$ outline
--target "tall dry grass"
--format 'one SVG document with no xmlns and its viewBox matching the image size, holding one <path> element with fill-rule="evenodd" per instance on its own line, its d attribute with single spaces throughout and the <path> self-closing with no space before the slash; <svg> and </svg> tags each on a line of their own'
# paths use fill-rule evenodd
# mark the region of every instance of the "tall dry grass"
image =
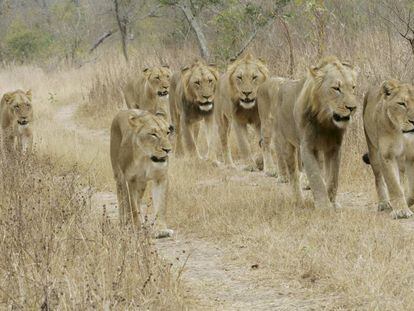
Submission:
<svg viewBox="0 0 414 311">
<path fill-rule="evenodd" d="M 250 173 L 219 169 L 192 159 L 173 159 L 170 170 L 169 225 L 180 233 L 214 241 L 230 251 L 228 260 L 244 265 L 259 264 L 258 281 L 301 294 L 302 298 L 330 310 L 413 310 L 414 306 L 411 296 L 414 288 L 414 269 L 410 263 L 413 256 L 414 239 L 411 232 L 399 222 L 391 220 L 386 214 L 377 213 L 375 209 L 376 198 L 372 174 L 369 168 L 362 163 L 361 156 L 367 150 L 362 125 L 362 98 L 369 85 L 377 84 L 387 78 L 394 77 L 407 81 L 413 81 L 412 71 L 413 59 L 404 43 L 394 38 L 392 49 L 384 48 L 385 36 L 381 31 L 365 33 L 362 29 L 354 39 L 343 38 L 330 42 L 329 53 L 354 62 L 360 71 L 358 94 L 361 104 L 354 123 L 348 131 L 343 149 L 343 158 L 340 175 L 339 199 L 344 208 L 340 211 L 314 210 L 309 193 L 306 208 L 300 208 L 293 204 L 289 187 L 278 184 L 271 178 L 265 178 L 258 173 Z M 270 39 L 261 41 L 252 49 L 267 60 L 272 73 L 284 76 L 288 71 L 288 56 L 284 50 L 273 53 L 274 47 L 270 32 L 265 37 Z M 296 77 L 302 76 L 308 65 L 316 62 L 314 51 L 307 49 L 306 45 L 299 45 L 296 55 L 297 59 Z M 259 152 L 256 136 L 250 132 L 255 151 Z M 112 81 L 108 85 L 116 85 L 119 77 L 106 75 Z M 105 107 L 95 100 L 93 109 L 98 110 Z M 238 153 L 236 145 L 232 139 L 232 148 L 237 159 Z M 108 127 L 105 122 L 96 122 L 94 126 Z M 184 57 L 171 62 L 186 62 Z"/>
<path fill-rule="evenodd" d="M 0 284 L 0 304 L 2 309 L 80 310 L 95 309 L 168 309 L 172 306 L 177 309 L 181 309 L 181 298 L 176 280 L 170 270 L 170 266 L 162 262 L 158 256 L 147 231 L 138 232 L 119 227 L 118 223 L 110 222 L 105 212 L 100 215 L 91 206 L 91 198 L 92 192 L 90 186 L 82 183 L 81 172 L 75 167 L 64 167 L 50 158 L 33 158 L 14 162 L 1 163 L 2 175 L 0 182 L 0 228 L 2 239 L 0 246 L 1 279 Z"/>
<path fill-rule="evenodd" d="M 159 257 L 147 231 L 137 232 L 125 228 L 121 229 L 116 222 L 110 221 L 105 211 L 99 212 L 91 206 L 91 195 L 98 189 L 109 188 L 112 183 L 112 174 L 109 166 L 108 143 L 80 135 L 76 130 L 76 125 L 60 124 L 68 119 L 56 117 L 66 105 L 78 105 L 83 102 L 89 88 L 90 77 L 95 76 L 95 68 L 91 66 L 78 69 L 63 67 L 53 73 L 34 66 L 5 66 L 0 73 L 2 92 L 18 88 L 32 89 L 35 115 L 34 128 L 36 156 L 17 163 L 12 161 L 0 162 L 0 227 L 2 238 L 0 245 L 0 309 L 85 310 L 94 309 L 165 309 L 183 309 L 183 298 L 179 281 L 165 261 Z"/>
</svg>

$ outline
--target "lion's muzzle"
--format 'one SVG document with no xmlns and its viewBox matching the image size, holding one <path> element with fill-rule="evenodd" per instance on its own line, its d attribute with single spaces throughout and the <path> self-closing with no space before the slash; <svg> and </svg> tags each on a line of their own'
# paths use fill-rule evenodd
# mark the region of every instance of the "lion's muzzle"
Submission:
<svg viewBox="0 0 414 311">
<path fill-rule="evenodd" d="M 168 96 L 169 92 L 166 90 L 164 91 L 160 91 L 157 93 L 159 97 L 163 97 Z"/>
<path fill-rule="evenodd" d="M 334 113 L 333 115 L 333 119 L 337 122 L 346 122 L 350 121 L 350 115 L 346 116 L 342 116 L 338 114 Z"/>
<path fill-rule="evenodd" d="M 204 111 L 208 112 L 206 111 L 211 111 L 213 108 L 214 104 L 215 103 L 211 101 L 207 101 L 203 103 L 199 103 L 199 105 L 198 105 L 200 110 Z"/>
<path fill-rule="evenodd" d="M 22 126 L 27 125 L 29 122 L 30 121 L 24 120 L 18 120 L 17 123 Z"/>
<path fill-rule="evenodd" d="M 167 161 L 168 160 L 168 156 L 161 157 L 151 156 L 151 161 L 157 163 L 163 163 Z"/>
<path fill-rule="evenodd" d="M 256 102 L 257 101 L 253 98 L 249 98 L 245 97 L 247 98 L 240 99 L 240 106 L 245 109 L 251 109 L 255 106 Z"/>
</svg>

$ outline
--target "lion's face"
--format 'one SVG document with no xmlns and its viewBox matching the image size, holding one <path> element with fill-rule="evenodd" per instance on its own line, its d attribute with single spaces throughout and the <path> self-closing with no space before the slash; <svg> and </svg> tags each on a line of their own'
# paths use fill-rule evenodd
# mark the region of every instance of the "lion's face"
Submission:
<svg viewBox="0 0 414 311">
<path fill-rule="evenodd" d="M 218 73 L 213 66 L 208 66 L 199 62 L 198 62 L 190 68 L 183 69 L 183 79 L 185 90 L 186 97 L 202 111 L 208 112 L 212 110 L 214 105 L 214 96 L 217 83 L 218 79 Z"/>
<path fill-rule="evenodd" d="M 168 98 L 170 85 L 170 80 L 171 72 L 168 67 L 160 66 L 154 66 L 156 67 L 148 68 L 144 69 L 143 73 L 148 82 L 147 86 L 151 89 L 152 93 L 161 98 Z"/>
<path fill-rule="evenodd" d="M 346 63 L 340 63 L 336 58 L 334 61 L 324 64 L 320 67 L 314 67 L 310 69 L 312 77 L 313 76 L 315 83 L 312 95 L 315 101 L 319 103 L 320 107 L 319 116 L 320 117 L 327 121 L 331 120 L 334 126 L 338 128 L 346 128 L 352 119 L 357 107 L 357 99 L 355 93 L 357 74 L 355 70 L 351 66 Z"/>
<path fill-rule="evenodd" d="M 246 109 L 250 109 L 254 107 L 256 103 L 257 91 L 259 86 L 264 82 L 265 82 L 268 76 L 268 71 L 265 65 L 262 61 L 255 59 L 249 54 L 244 58 L 236 62 L 229 67 L 230 73 L 230 81 L 234 91 L 233 96 L 242 108 Z"/>
<path fill-rule="evenodd" d="M 129 123 L 134 133 L 135 137 L 134 142 L 139 149 L 153 162 L 157 164 L 163 164 L 167 162 L 170 153 L 172 149 L 172 145 L 171 141 L 172 139 L 173 127 L 164 118 L 148 113 L 144 113 L 143 115 L 139 115 L 133 112 L 129 118 Z"/>
<path fill-rule="evenodd" d="M 33 120 L 32 97 L 31 91 L 24 92 L 20 90 L 4 94 L 3 98 L 8 108 L 10 115 L 14 116 L 18 126 L 26 126 Z"/>
<path fill-rule="evenodd" d="M 383 104 L 385 108 L 387 115 L 394 125 L 401 129 L 402 133 L 414 133 L 414 87 L 409 84 L 401 83 L 395 80 L 390 80 L 384 82 L 381 87 Z"/>
</svg>

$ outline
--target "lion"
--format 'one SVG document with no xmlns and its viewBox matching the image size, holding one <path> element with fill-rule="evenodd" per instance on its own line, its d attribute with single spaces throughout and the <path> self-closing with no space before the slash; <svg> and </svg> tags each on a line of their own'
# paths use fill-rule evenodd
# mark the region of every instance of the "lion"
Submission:
<svg viewBox="0 0 414 311">
<path fill-rule="evenodd" d="M 151 68 L 145 68 L 138 77 L 129 79 L 123 90 L 123 92 L 126 104 L 129 109 L 142 109 L 165 117 L 170 122 L 170 116 L 168 100 L 169 94 L 171 72 L 168 66 L 164 66 L 155 66 Z"/>
<path fill-rule="evenodd" d="M 276 112 L 277 114 L 276 108 L 280 85 L 284 83 L 287 79 L 280 77 L 271 77 L 259 86 L 257 94 L 257 103 L 259 116 L 260 120 L 261 144 L 263 163 L 263 172 L 268 176 L 278 176 L 279 181 L 283 182 L 287 182 L 287 176 L 286 167 L 283 160 L 280 157 L 280 151 L 276 152 L 278 168 L 277 172 L 274 164 L 271 149 L 272 141 L 276 150 L 279 149 L 277 122 L 275 124 Z"/>
<path fill-rule="evenodd" d="M 414 85 L 403 83 L 396 80 L 384 81 L 381 86 L 370 89 L 365 96 L 363 114 L 364 128 L 368 149 L 368 156 L 364 158 L 370 162 L 375 178 L 375 183 L 379 201 L 378 206 L 379 211 L 392 209 L 391 215 L 394 219 L 411 217 L 413 213 L 408 207 L 414 203 L 414 103 Z M 402 184 L 404 169 L 408 175 L 409 191 L 406 199 Z"/>
<path fill-rule="evenodd" d="M 200 121 L 204 120 L 207 131 L 207 144 L 208 150 L 207 155 L 207 159 L 214 161 L 216 155 L 213 151 L 214 121 L 213 114 L 215 107 L 214 101 L 216 85 L 219 77 L 218 71 L 216 70 L 214 65 L 207 65 L 200 61 L 196 61 L 191 67 L 185 67 L 180 73 L 175 73 L 171 79 L 170 96 L 170 109 L 172 121 L 176 129 L 176 145 L 175 150 L 178 155 L 183 154 L 182 137 L 189 152 L 201 159 L 198 149 L 195 143 L 199 129 Z"/>
<path fill-rule="evenodd" d="M 230 64 L 225 74 L 223 74 L 219 80 L 215 97 L 216 101 L 215 118 L 217 123 L 225 164 L 232 167 L 235 167 L 229 147 L 228 142 L 231 124 L 233 123 L 234 128 L 237 138 L 240 151 L 242 156 L 247 162 L 248 167 L 256 167 L 256 164 L 252 156 L 247 136 L 247 124 L 252 125 L 259 135 L 260 127 L 260 120 L 256 103 L 257 91 L 259 86 L 267 80 L 269 73 L 264 61 L 254 58 L 252 54 L 248 54 Z"/>
<path fill-rule="evenodd" d="M 0 118 L 2 133 L 3 148 L 6 153 L 10 153 L 14 150 L 19 152 L 28 153 L 32 152 L 33 142 L 33 135 L 31 127 L 33 119 L 32 96 L 31 90 L 26 91 L 16 90 L 16 91 L 5 93 L 2 98 L 0 104 Z"/>
<path fill-rule="evenodd" d="M 318 65 L 310 68 L 306 77 L 302 79 L 286 81 L 280 85 L 277 103 L 275 124 L 277 124 L 280 146 L 279 150 L 283 159 L 287 166 L 290 179 L 297 202 L 302 203 L 303 199 L 300 183 L 297 154 L 299 149 L 301 160 L 313 194 L 316 208 L 337 207 L 336 199 L 342 142 L 346 130 L 352 119 L 357 107 L 357 101 L 355 93 L 357 72 L 350 64 L 339 61 L 334 55 L 322 59 Z M 324 173 L 321 165 L 324 164 Z"/>
<path fill-rule="evenodd" d="M 157 116 L 147 111 L 134 109 L 120 111 L 113 120 L 111 128 L 110 141 L 110 154 L 112 167 L 116 184 L 119 209 L 119 217 L 122 224 L 132 222 L 139 228 L 144 215 L 141 209 L 141 201 L 148 182 L 153 180 L 152 197 L 154 211 L 155 233 L 156 239 L 173 235 L 173 230 L 168 229 L 165 222 L 167 192 L 168 188 L 168 165 L 169 155 L 172 149 L 171 139 L 173 128 L 162 116 Z"/>
</svg>

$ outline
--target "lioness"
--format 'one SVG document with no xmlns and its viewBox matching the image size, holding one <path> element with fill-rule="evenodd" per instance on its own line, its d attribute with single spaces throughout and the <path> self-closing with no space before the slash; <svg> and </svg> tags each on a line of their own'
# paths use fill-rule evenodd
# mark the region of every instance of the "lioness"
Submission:
<svg viewBox="0 0 414 311">
<path fill-rule="evenodd" d="M 276 155 L 278 159 L 278 163 L 279 169 L 277 173 L 275 167 L 272 156 L 271 147 L 272 141 L 277 150 L 279 145 L 278 138 L 279 137 L 277 123 L 275 122 L 276 118 L 277 110 L 278 97 L 280 85 L 284 83 L 287 79 L 279 77 L 272 77 L 258 87 L 257 103 L 260 120 L 261 130 L 261 146 L 263 157 L 263 170 L 266 175 L 271 176 L 279 175 L 279 181 L 286 181 L 287 177 L 286 176 L 287 174 L 283 159 L 280 158 L 280 151 L 277 151 Z"/>
<path fill-rule="evenodd" d="M 414 86 L 394 80 L 384 81 L 380 87 L 372 88 L 368 91 L 364 99 L 364 106 L 363 115 L 364 127 L 369 153 L 369 159 L 375 178 L 376 188 L 379 200 L 378 207 L 379 211 L 392 208 L 391 217 L 396 218 L 406 218 L 414 215 L 408 206 L 414 203 Z M 409 184 L 408 200 L 405 199 L 402 183 L 402 176 L 399 171 L 404 171 L 404 166 L 407 172 Z"/>
<path fill-rule="evenodd" d="M 218 127 L 220 139 L 224 155 L 224 160 L 226 165 L 234 166 L 228 143 L 231 124 L 233 122 L 234 127 L 242 157 L 248 161 L 248 166 L 255 167 L 256 165 L 251 153 L 250 147 L 247 138 L 247 124 L 253 125 L 259 134 L 260 128 L 260 120 L 256 103 L 256 99 L 258 87 L 268 78 L 268 70 L 265 64 L 261 60 L 254 58 L 250 53 L 242 58 L 235 61 L 229 65 L 227 71 L 219 80 L 215 98 L 216 103 L 215 116 Z"/>
<path fill-rule="evenodd" d="M 342 63 L 335 57 L 328 57 L 321 60 L 317 66 L 310 68 L 307 77 L 300 80 L 287 81 L 281 84 L 279 92 L 276 117 L 276 123 L 278 123 L 281 155 L 286 163 L 295 194 L 296 199 L 301 203 L 303 199 L 299 180 L 298 163 L 296 155 L 298 147 L 304 167 L 314 198 L 315 206 L 324 208 L 337 205 L 336 200 L 341 149 L 344 133 L 354 114 L 357 106 L 357 101 L 354 92 L 356 85 L 357 72 L 347 63 Z M 325 167 L 326 185 L 323 177 L 320 158 L 323 154 Z"/>
<path fill-rule="evenodd" d="M 136 78 L 129 79 L 123 90 L 125 100 L 126 104 L 129 109 L 141 109 L 149 111 L 155 114 L 161 115 L 170 120 L 170 117 L 168 101 L 169 93 L 171 72 L 168 66 L 155 66 L 151 68 L 145 68 L 141 74 Z"/>
<path fill-rule="evenodd" d="M 148 182 L 153 180 L 152 199 L 155 216 L 156 238 L 171 236 L 173 231 L 167 228 L 165 223 L 166 199 L 168 188 L 168 158 L 172 148 L 170 140 L 173 129 L 163 118 L 142 110 L 131 109 L 121 111 L 117 114 L 112 122 L 110 140 L 110 150 L 111 162 L 116 183 L 119 208 L 119 216 L 121 223 L 127 223 L 131 220 L 139 227 L 142 220 L 141 201 Z"/>
<path fill-rule="evenodd" d="M 33 138 L 31 126 L 31 123 L 33 119 L 32 98 L 32 94 L 30 90 L 25 92 L 21 90 L 10 92 L 4 94 L 0 103 L 0 118 L 2 133 L 3 148 L 6 153 L 12 152 L 13 148 L 20 152 L 32 152 Z"/>
<path fill-rule="evenodd" d="M 194 154 L 201 158 L 195 142 L 197 135 L 200 121 L 204 120 L 207 130 L 207 144 L 208 146 L 207 159 L 214 161 L 214 155 L 212 146 L 213 134 L 213 125 L 214 98 L 217 81 L 219 76 L 217 70 L 211 65 L 207 65 L 200 61 L 196 61 L 191 67 L 184 68 L 180 73 L 175 73 L 171 80 L 170 109 L 173 124 L 177 130 L 176 135 L 176 154 L 182 154 L 182 135 L 187 148 L 190 153 Z"/>
</svg>

